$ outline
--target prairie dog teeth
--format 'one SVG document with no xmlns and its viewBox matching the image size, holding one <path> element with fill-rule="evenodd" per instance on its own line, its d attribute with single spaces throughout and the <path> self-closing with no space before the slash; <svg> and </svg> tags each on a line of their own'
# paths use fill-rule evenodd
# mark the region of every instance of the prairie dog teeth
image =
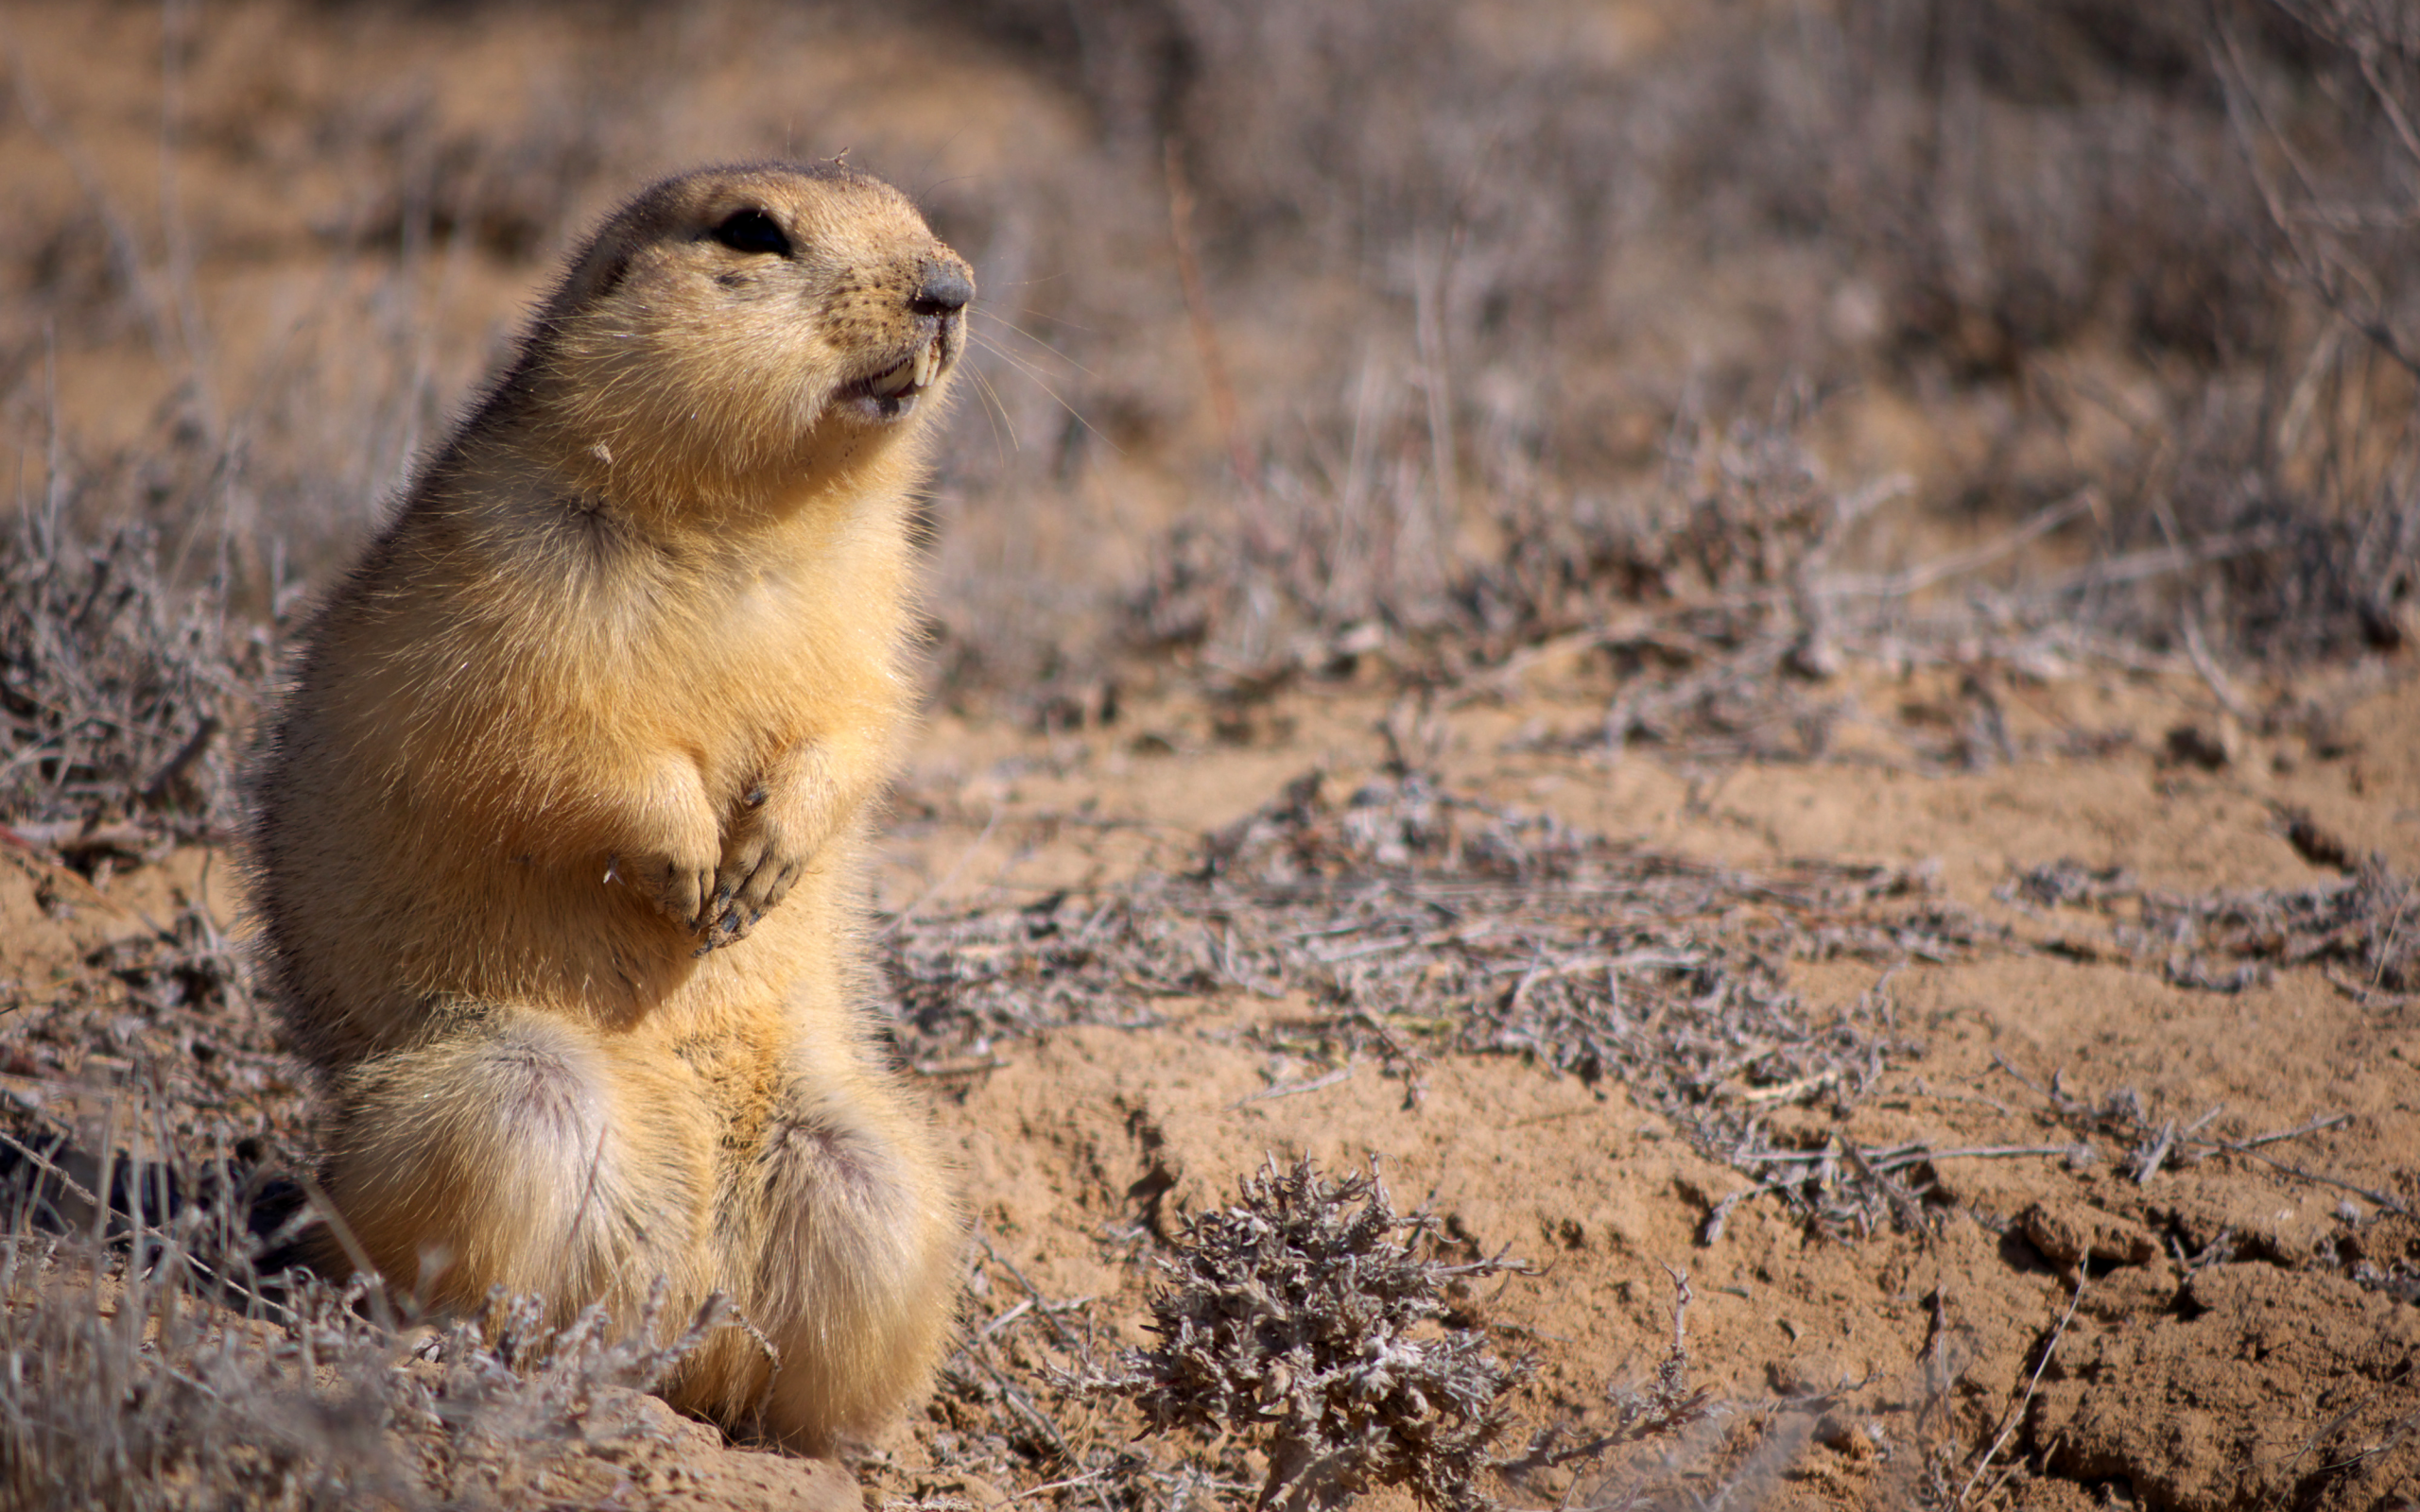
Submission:
<svg viewBox="0 0 2420 1512">
<path fill-rule="evenodd" d="M 873 392 L 885 398 L 894 397 L 923 381 L 920 363 L 903 362 L 898 366 L 876 376 L 870 385 Z"/>
<path fill-rule="evenodd" d="M 916 387 L 921 387 L 930 384 L 937 365 L 936 343 L 928 343 L 919 349 L 913 360 L 913 382 Z"/>
</svg>

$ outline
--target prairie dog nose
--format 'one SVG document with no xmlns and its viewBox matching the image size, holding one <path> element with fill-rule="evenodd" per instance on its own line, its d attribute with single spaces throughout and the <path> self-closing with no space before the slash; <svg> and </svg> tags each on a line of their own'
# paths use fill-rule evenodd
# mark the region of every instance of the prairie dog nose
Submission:
<svg viewBox="0 0 2420 1512">
<path fill-rule="evenodd" d="M 936 260 L 925 260 L 921 267 L 919 284 L 910 301 L 910 310 L 917 315 L 942 316 L 955 313 L 970 302 L 976 291 L 971 281 L 957 266 Z"/>
</svg>

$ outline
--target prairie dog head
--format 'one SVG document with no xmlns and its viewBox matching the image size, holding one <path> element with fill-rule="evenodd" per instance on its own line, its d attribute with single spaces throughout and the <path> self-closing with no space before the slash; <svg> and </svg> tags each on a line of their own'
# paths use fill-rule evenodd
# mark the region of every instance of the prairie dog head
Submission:
<svg viewBox="0 0 2420 1512">
<path fill-rule="evenodd" d="M 968 264 L 936 237 L 906 197 L 880 180 L 833 165 L 762 164 L 696 170 L 655 184 L 613 215 L 579 256 L 534 325 L 522 367 L 507 385 L 526 393 L 553 460 L 591 487 L 642 506 L 747 499 L 814 490 L 898 450 L 940 399 L 963 351 L 974 282 Z"/>
</svg>

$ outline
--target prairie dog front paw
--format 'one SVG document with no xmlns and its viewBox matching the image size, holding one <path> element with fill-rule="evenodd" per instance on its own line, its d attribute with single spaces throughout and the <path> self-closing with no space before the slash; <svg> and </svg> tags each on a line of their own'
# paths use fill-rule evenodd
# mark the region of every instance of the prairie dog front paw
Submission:
<svg viewBox="0 0 2420 1512">
<path fill-rule="evenodd" d="M 724 840 L 699 954 L 742 939 L 766 912 L 782 901 L 806 868 L 813 852 L 791 829 L 768 814 L 768 800 L 760 788 L 744 800 Z"/>
<path fill-rule="evenodd" d="M 606 880 L 630 885 L 648 897 L 666 917 L 692 933 L 708 925 L 722 855 L 721 828 L 695 771 L 668 765 L 648 786 L 636 821 L 610 857 Z"/>
<path fill-rule="evenodd" d="M 769 767 L 735 805 L 724 827 L 722 848 L 699 954 L 739 940 L 790 891 L 842 819 L 859 805 L 871 785 L 871 765 L 855 770 L 831 741 L 804 741 Z"/>
</svg>

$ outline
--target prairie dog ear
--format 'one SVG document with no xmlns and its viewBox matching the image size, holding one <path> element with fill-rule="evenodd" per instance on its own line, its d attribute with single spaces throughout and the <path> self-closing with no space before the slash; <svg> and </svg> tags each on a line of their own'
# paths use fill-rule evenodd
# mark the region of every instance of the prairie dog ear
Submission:
<svg viewBox="0 0 2420 1512">
<path fill-rule="evenodd" d="M 653 186 L 612 215 L 579 252 L 544 307 L 544 318 L 554 320 L 573 311 L 584 309 L 611 295 L 630 273 L 640 251 L 664 238 L 681 218 L 680 192 L 684 180 L 673 180 Z"/>
<path fill-rule="evenodd" d="M 628 274 L 631 259 L 627 244 L 609 245 L 601 239 L 574 266 L 551 304 L 554 312 L 582 307 L 612 293 Z"/>
</svg>

